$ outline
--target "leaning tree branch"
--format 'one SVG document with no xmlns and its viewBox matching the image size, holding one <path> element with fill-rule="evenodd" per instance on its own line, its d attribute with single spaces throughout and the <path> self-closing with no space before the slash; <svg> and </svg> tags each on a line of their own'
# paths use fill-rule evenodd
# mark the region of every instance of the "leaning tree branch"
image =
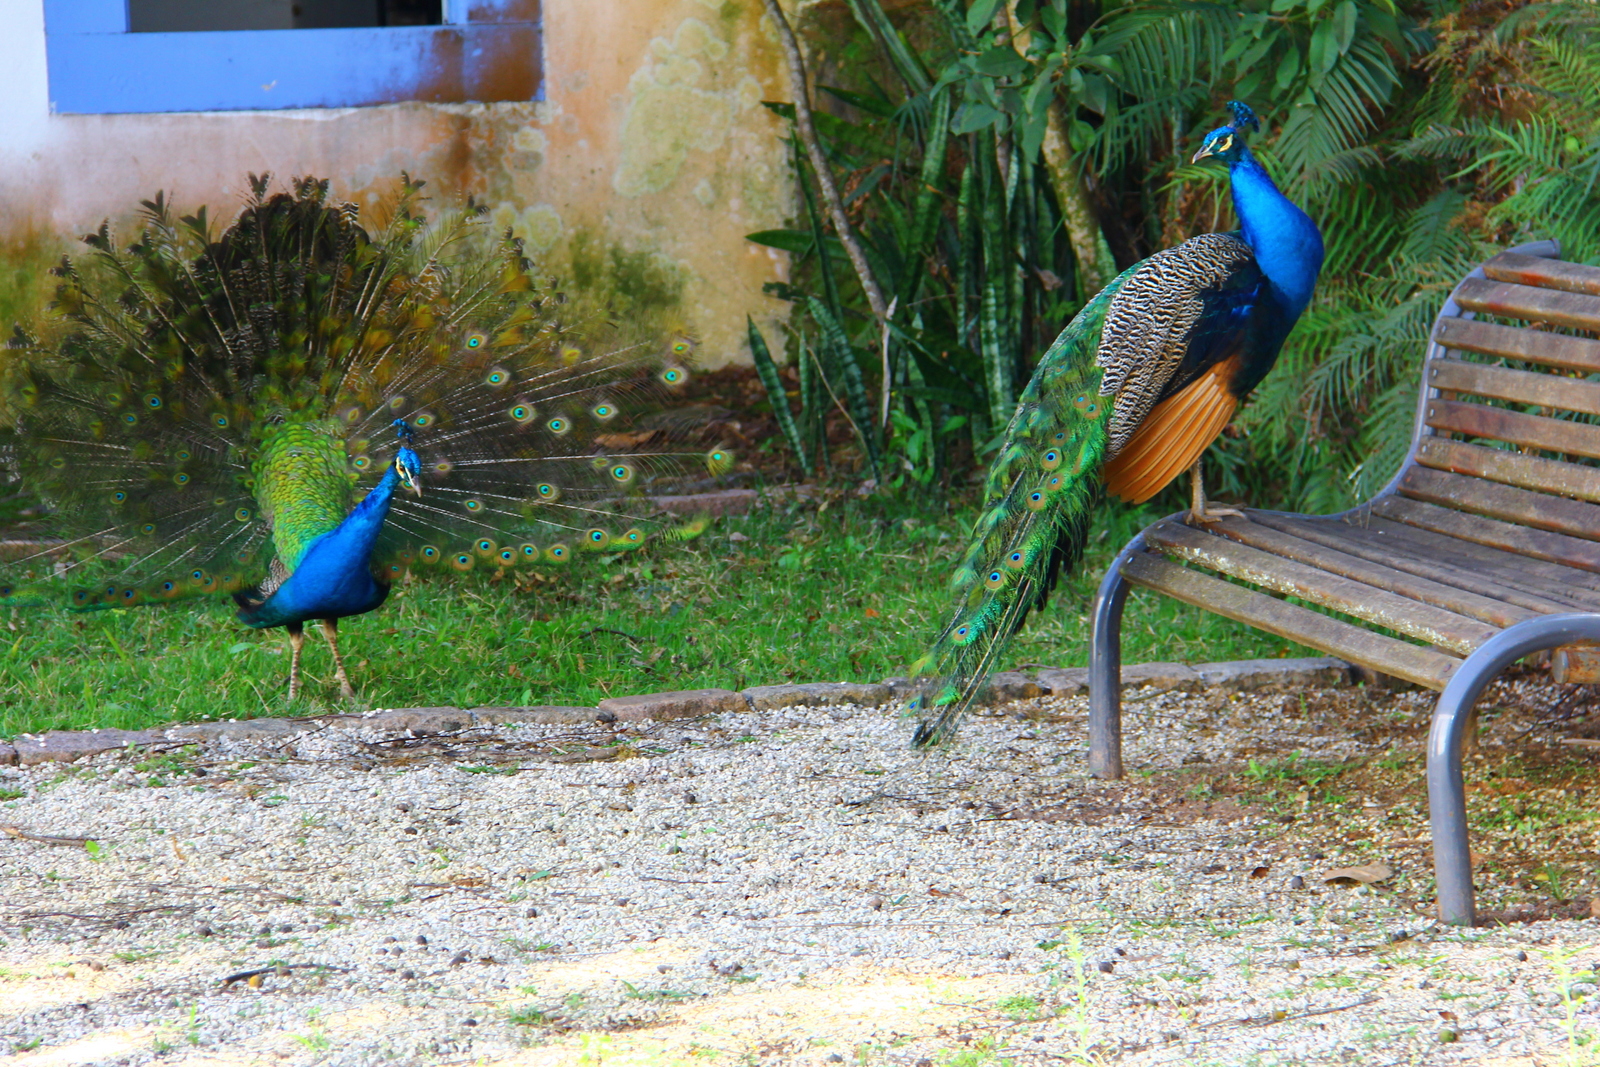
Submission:
<svg viewBox="0 0 1600 1067">
<path fill-rule="evenodd" d="M 786 57 L 794 104 L 797 131 L 818 179 L 831 220 L 865 292 L 873 313 L 885 332 L 891 313 L 847 217 L 843 202 L 815 131 L 809 99 L 804 63 L 796 37 L 777 0 L 765 0 L 765 6 L 777 29 Z M 888 381 L 882 385 L 887 393 Z"/>
</svg>

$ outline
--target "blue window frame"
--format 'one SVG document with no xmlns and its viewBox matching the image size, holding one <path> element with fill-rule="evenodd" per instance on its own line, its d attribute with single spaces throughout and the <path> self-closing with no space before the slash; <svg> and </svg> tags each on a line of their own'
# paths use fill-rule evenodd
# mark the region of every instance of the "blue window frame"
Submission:
<svg viewBox="0 0 1600 1067">
<path fill-rule="evenodd" d="M 434 102 L 543 100 L 542 32 L 538 0 L 444 0 L 444 25 L 428 26 L 162 32 L 130 32 L 127 0 L 44 0 L 50 97 L 56 113 L 129 113 L 363 106 L 411 100 Z"/>
</svg>

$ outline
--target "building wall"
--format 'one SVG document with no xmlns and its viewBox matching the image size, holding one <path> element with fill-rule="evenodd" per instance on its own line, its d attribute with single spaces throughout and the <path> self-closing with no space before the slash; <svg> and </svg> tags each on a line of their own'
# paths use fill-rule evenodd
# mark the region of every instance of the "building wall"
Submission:
<svg viewBox="0 0 1600 1067">
<path fill-rule="evenodd" d="M 785 257 L 742 240 L 747 232 L 780 226 L 791 212 L 789 175 L 779 124 L 760 101 L 788 98 L 774 35 L 757 0 L 544 0 L 546 96 L 543 102 L 447 105 L 407 103 L 364 108 L 134 115 L 56 115 L 49 105 L 42 0 L 0 0 L 0 221 L 0 241 L 39 232 L 82 233 L 108 217 L 125 228 L 139 201 L 160 189 L 182 210 L 209 203 L 213 217 L 223 217 L 242 200 L 248 172 L 331 177 L 337 196 L 377 206 L 406 169 L 441 200 L 473 196 L 525 240 L 528 250 L 570 275 L 574 255 L 589 264 L 646 264 L 656 287 L 682 296 L 662 312 L 665 326 L 696 337 L 705 367 L 747 360 L 744 315 L 769 324 L 783 306 L 760 291 L 764 282 L 785 277 Z M 610 272 L 626 288 L 631 274 Z"/>
</svg>

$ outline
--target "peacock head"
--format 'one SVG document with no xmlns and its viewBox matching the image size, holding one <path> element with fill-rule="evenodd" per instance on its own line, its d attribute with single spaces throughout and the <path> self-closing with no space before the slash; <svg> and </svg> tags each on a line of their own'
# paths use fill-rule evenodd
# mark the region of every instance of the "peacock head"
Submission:
<svg viewBox="0 0 1600 1067">
<path fill-rule="evenodd" d="M 1207 134 L 1191 162 L 1197 162 L 1210 157 L 1231 164 L 1249 156 L 1245 144 L 1245 130 L 1259 130 L 1259 122 L 1252 108 L 1237 100 L 1229 102 L 1228 107 L 1233 118 L 1231 125 L 1218 128 Z"/>
<path fill-rule="evenodd" d="M 401 442 L 394 459 L 394 469 L 401 485 L 420 497 L 421 493 L 420 477 L 421 471 L 420 458 L 413 448 L 414 440 L 414 432 L 405 419 L 395 419 L 394 424 Z"/>
</svg>

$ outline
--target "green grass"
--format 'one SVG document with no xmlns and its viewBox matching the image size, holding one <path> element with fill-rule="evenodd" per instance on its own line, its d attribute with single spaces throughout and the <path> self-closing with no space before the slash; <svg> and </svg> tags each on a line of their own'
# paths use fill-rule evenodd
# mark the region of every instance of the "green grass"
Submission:
<svg viewBox="0 0 1600 1067">
<path fill-rule="evenodd" d="M 427 577 L 397 587 L 379 611 L 341 623 L 341 640 L 363 707 L 590 704 L 602 698 L 664 690 L 820 681 L 873 681 L 904 671 L 922 652 L 948 610 L 944 583 L 962 544 L 972 514 L 933 515 L 905 503 L 847 498 L 820 509 L 809 505 L 720 520 L 698 541 L 525 574 L 521 583 L 480 573 L 451 578 Z M 251 631 L 235 621 L 229 603 L 215 600 L 77 614 L 51 607 L 0 610 L 0 689 L 0 734 L 95 727 L 138 728 L 162 722 L 312 713 L 350 708 L 338 701 L 325 644 L 309 632 L 305 662 L 308 695 L 292 703 L 284 699 L 288 656 L 281 633 Z M 1125 661 L 1225 659 L 1304 653 L 1281 640 L 1168 599 L 1135 591 L 1125 614 Z M 1087 613 L 1095 586 L 1115 550 L 1156 511 L 1109 510 L 1091 535 L 1090 557 L 1016 640 L 1001 667 L 1030 663 L 1072 667 L 1087 662 Z"/>
</svg>

